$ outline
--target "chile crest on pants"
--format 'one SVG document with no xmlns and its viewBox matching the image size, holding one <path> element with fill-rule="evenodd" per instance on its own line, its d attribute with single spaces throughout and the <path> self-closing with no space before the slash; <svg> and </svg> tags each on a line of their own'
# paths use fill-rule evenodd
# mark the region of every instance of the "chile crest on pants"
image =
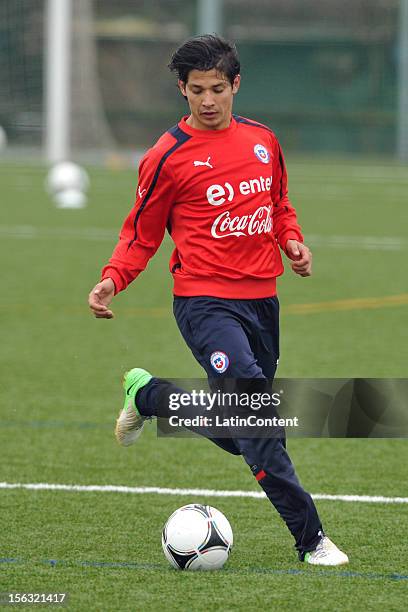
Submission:
<svg viewBox="0 0 408 612">
<path fill-rule="evenodd" d="M 210 361 L 211 365 L 216 372 L 220 373 L 224 373 L 227 369 L 229 365 L 229 358 L 224 352 L 220 351 L 214 351 L 210 357 Z"/>
</svg>

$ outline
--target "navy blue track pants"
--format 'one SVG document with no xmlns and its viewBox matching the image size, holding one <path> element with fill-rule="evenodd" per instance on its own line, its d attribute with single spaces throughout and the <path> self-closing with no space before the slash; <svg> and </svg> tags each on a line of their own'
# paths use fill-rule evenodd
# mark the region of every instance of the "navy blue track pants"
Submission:
<svg viewBox="0 0 408 612">
<path fill-rule="evenodd" d="M 257 391 L 268 390 L 275 373 L 279 356 L 279 303 L 277 297 L 251 300 L 237 300 L 201 296 L 197 297 L 174 297 L 174 314 L 181 333 L 196 359 L 206 371 L 211 389 L 223 390 L 224 382 L 231 392 L 231 380 L 246 380 Z M 301 559 L 307 551 L 314 550 L 320 538 L 322 527 L 315 505 L 310 495 L 301 487 L 286 449 L 284 432 L 281 437 L 263 438 L 211 438 L 218 446 L 235 455 L 242 455 L 269 499 L 285 522 L 295 540 L 295 545 Z M 163 404 L 163 393 L 167 398 L 169 393 L 180 390 L 169 382 L 154 378 L 137 395 L 136 402 L 142 414 L 158 416 L 155 407 Z"/>
</svg>

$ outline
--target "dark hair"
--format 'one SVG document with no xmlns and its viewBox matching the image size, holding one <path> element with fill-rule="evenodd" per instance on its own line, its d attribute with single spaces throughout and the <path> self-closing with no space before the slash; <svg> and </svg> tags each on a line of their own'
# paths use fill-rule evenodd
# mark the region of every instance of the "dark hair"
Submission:
<svg viewBox="0 0 408 612">
<path fill-rule="evenodd" d="M 208 34 L 189 39 L 180 46 L 174 53 L 168 66 L 172 72 L 176 72 L 179 79 L 186 84 L 190 70 L 208 71 L 215 68 L 218 71 L 226 75 L 231 84 L 240 71 L 240 64 L 238 54 L 234 44 L 218 36 Z"/>
</svg>

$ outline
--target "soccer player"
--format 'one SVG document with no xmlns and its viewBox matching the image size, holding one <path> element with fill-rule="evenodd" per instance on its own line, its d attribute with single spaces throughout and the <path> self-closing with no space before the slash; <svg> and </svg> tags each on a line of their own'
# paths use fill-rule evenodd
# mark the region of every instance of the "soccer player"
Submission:
<svg viewBox="0 0 408 612">
<path fill-rule="evenodd" d="M 181 333 L 194 356 L 207 373 L 211 388 L 221 388 L 224 380 L 246 381 L 248 390 L 267 389 L 275 374 L 279 356 L 279 305 L 276 293 L 276 278 L 284 271 L 279 247 L 292 262 L 292 271 L 305 278 L 311 274 L 312 256 L 303 239 L 295 211 L 288 198 L 287 177 L 282 150 L 274 133 L 263 124 L 232 114 L 233 99 L 240 87 L 240 64 L 235 46 L 217 36 L 206 35 L 189 39 L 174 53 L 169 68 L 177 74 L 180 92 L 187 101 L 190 113 L 165 133 L 144 156 L 140 164 L 136 201 L 122 228 L 119 241 L 108 264 L 103 268 L 102 279 L 89 294 L 89 306 L 96 317 L 110 319 L 114 315 L 109 306 L 113 296 L 127 287 L 145 267 L 158 248 L 167 229 L 175 244 L 169 267 L 174 280 L 174 314 Z M 285 436 L 280 437 L 211 439 L 229 453 L 243 456 L 257 480 L 293 535 L 300 560 L 317 565 L 342 565 L 349 559 L 325 534 L 312 498 L 300 485 L 286 449 Z M 157 415 L 164 396 L 172 387 L 171 383 L 155 377 L 141 368 L 133 368 L 124 377 L 125 403 L 116 425 L 116 437 L 123 446 L 133 443 L 140 434 L 146 419 Z"/>
</svg>

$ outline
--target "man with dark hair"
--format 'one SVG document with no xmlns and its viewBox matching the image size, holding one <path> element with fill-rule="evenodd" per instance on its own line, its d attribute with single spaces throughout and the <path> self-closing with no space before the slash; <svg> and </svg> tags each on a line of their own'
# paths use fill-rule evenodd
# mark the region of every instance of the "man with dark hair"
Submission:
<svg viewBox="0 0 408 612">
<path fill-rule="evenodd" d="M 199 37 L 186 41 L 173 55 L 169 65 L 169 69 L 177 74 L 179 81 L 187 83 L 190 70 L 208 71 L 215 68 L 219 74 L 224 75 L 233 87 L 235 78 L 240 74 L 240 61 L 235 46 L 229 42 L 219 37 L 209 35 L 207 36 Z"/>
<path fill-rule="evenodd" d="M 279 305 L 276 293 L 276 277 L 284 272 L 279 246 L 292 261 L 292 271 L 303 277 L 311 275 L 311 253 L 304 244 L 296 213 L 288 198 L 287 177 L 282 151 L 274 132 L 260 123 L 232 114 L 233 99 L 240 86 L 240 65 L 235 46 L 219 37 L 207 35 L 188 40 L 174 53 L 169 68 L 177 73 L 179 89 L 188 102 L 190 114 L 165 133 L 145 155 L 140 164 L 136 202 L 122 228 L 119 241 L 108 264 L 103 268 L 102 279 L 89 294 L 89 306 L 97 318 L 113 318 L 109 305 L 114 295 L 126 288 L 145 267 L 158 248 L 167 229 L 176 245 L 169 264 L 174 280 L 174 314 L 181 333 L 194 356 L 206 372 L 212 389 L 225 389 L 233 382 L 235 390 L 252 393 L 270 389 L 279 358 Z M 337 548 L 325 534 L 312 498 L 300 485 L 286 449 L 283 433 L 279 436 L 259 438 L 233 436 L 223 439 L 208 436 L 217 445 L 230 453 L 243 456 L 260 485 L 287 525 L 294 538 L 300 560 L 317 565 L 340 565 L 348 562 L 347 556 Z M 124 377 L 125 402 L 116 424 L 116 439 L 125 446 L 133 443 L 141 433 L 145 420 L 154 416 L 168 416 L 163 409 L 164 401 L 177 387 L 139 368 L 133 368 Z"/>
</svg>

